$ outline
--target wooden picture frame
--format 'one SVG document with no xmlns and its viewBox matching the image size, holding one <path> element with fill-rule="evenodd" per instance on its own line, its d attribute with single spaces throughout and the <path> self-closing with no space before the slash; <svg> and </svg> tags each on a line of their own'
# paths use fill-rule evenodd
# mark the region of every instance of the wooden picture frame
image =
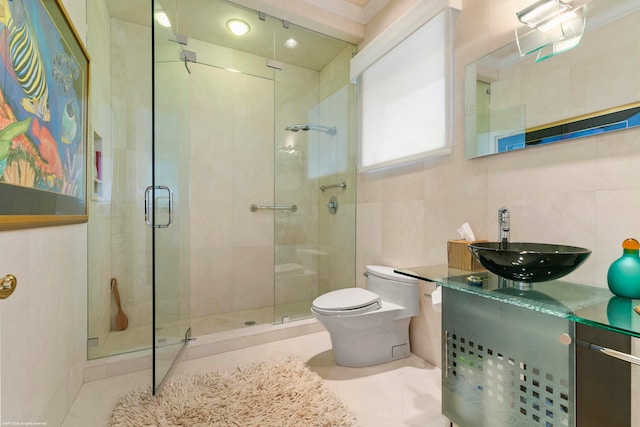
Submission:
<svg viewBox="0 0 640 427">
<path fill-rule="evenodd" d="M 87 222 L 87 179 L 89 56 L 60 0 L 0 0 L 0 230 L 49 226 Z"/>
</svg>

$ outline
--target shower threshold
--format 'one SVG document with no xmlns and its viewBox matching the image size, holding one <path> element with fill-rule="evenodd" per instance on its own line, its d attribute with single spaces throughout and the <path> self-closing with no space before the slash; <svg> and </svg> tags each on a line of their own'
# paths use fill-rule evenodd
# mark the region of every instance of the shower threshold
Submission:
<svg viewBox="0 0 640 427">
<path fill-rule="evenodd" d="M 283 324 L 263 324 L 199 336 L 194 335 L 197 340 L 189 342 L 182 360 L 192 360 L 238 349 L 247 348 L 253 346 L 323 331 L 323 326 L 312 317 Z M 84 381 L 88 382 L 128 373 L 151 369 L 151 349 L 141 350 L 87 361 L 84 370 Z"/>
</svg>

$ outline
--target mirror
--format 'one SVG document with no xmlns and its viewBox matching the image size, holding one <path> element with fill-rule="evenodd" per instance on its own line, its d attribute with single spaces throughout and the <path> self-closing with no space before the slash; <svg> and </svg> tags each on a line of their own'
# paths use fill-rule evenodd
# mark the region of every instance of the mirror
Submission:
<svg viewBox="0 0 640 427">
<path fill-rule="evenodd" d="M 465 67 L 465 158 L 473 158 L 632 127 L 640 125 L 640 30 L 640 3 L 636 0 L 592 0 L 587 6 L 587 21 L 584 35 L 579 46 L 537 63 L 535 53 L 521 58 L 515 41 Z"/>
</svg>

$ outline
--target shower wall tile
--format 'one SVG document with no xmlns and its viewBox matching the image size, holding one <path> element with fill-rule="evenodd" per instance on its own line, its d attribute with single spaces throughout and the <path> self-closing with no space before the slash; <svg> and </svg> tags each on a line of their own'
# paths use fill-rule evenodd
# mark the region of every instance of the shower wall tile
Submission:
<svg viewBox="0 0 640 427">
<path fill-rule="evenodd" d="M 350 84 L 349 66 L 353 48 L 347 47 L 321 70 L 319 77 L 319 103 L 310 110 L 312 120 L 326 123 L 337 128 L 337 133 L 329 139 L 318 137 L 310 161 L 315 163 L 310 166 L 308 173 L 312 175 L 320 175 L 316 182 L 316 188 L 311 188 L 311 194 L 318 198 L 314 203 L 317 208 L 316 216 L 318 245 L 327 255 L 318 259 L 318 295 L 333 290 L 356 286 L 355 258 L 356 236 L 356 151 L 355 88 Z M 321 185 L 331 185 L 345 181 L 347 187 L 343 189 L 332 189 L 321 193 L 316 190 Z M 327 206 L 333 195 L 338 201 L 338 210 L 335 215 L 330 214 Z"/>
<path fill-rule="evenodd" d="M 348 197 L 344 198 L 337 196 L 339 206 L 335 215 L 330 214 L 327 207 L 328 199 L 323 203 L 321 208 L 318 222 L 320 226 L 321 245 L 333 248 L 333 250 L 355 250 L 355 230 L 354 226 L 356 218 L 356 205 L 350 201 Z"/>
<path fill-rule="evenodd" d="M 91 125 L 94 135 L 99 135 L 102 143 L 103 175 L 104 188 L 101 201 L 91 196 L 89 201 L 88 242 L 87 261 L 89 265 L 87 281 L 88 319 L 88 337 L 97 337 L 101 346 L 105 342 L 111 327 L 111 292 L 109 284 L 112 276 L 112 239 L 111 206 L 113 183 L 113 161 L 114 151 L 113 147 L 112 100 L 112 91 L 110 74 L 111 64 L 111 44 L 108 35 L 110 28 L 110 19 L 106 3 L 96 2 L 86 10 L 87 22 L 92 31 L 88 36 L 87 45 L 91 47 L 91 60 L 90 99 Z M 89 152 L 95 149 L 93 138 L 89 135 Z M 90 186 L 95 176 L 92 167 L 88 177 Z M 93 347 L 87 350 L 90 358 L 93 351 L 98 351 L 100 347 Z"/>
<path fill-rule="evenodd" d="M 112 274 L 111 244 L 112 224 L 109 216 L 103 215 L 90 215 L 88 226 L 90 237 L 87 258 L 90 266 L 88 273 L 88 299 L 90 307 L 88 313 L 89 318 L 88 327 L 88 337 L 99 337 L 102 343 L 110 330 L 111 314 L 111 293 L 108 284 Z M 102 242 L 102 244 L 95 244 L 95 242 Z"/>
<path fill-rule="evenodd" d="M 191 155 L 191 162 L 196 164 L 205 166 L 209 164 L 220 166 L 227 162 L 225 161 L 229 155 L 233 152 L 233 128 L 228 125 L 233 122 L 234 116 L 227 111 L 212 109 L 205 109 L 193 107 L 190 111 Z"/>
<path fill-rule="evenodd" d="M 112 277 L 117 278 L 123 311 L 127 314 L 130 327 L 150 324 L 151 320 L 151 232 L 141 219 L 144 211 L 143 190 L 152 183 L 151 156 L 151 101 L 152 91 L 151 84 L 147 77 L 151 59 L 148 47 L 152 41 L 147 27 L 115 19 L 111 19 L 111 64 L 113 151 L 113 189 L 111 214 L 112 230 L 111 242 L 112 246 Z M 115 330 L 115 302 L 110 294 L 110 327 Z"/>
<path fill-rule="evenodd" d="M 197 161 L 193 158 L 191 170 L 191 200 L 192 206 L 204 206 L 202 215 L 212 215 L 221 210 L 221 206 L 230 206 L 233 202 L 233 165 L 229 162 L 226 163 L 218 161 Z M 220 156 L 214 154 L 215 159 Z"/>
<path fill-rule="evenodd" d="M 123 99 L 128 99 L 137 104 L 145 110 L 150 112 L 151 100 L 151 82 L 148 77 L 151 58 L 149 47 L 151 43 L 151 35 L 147 27 L 118 19 L 111 19 L 111 40 L 112 44 L 111 51 L 112 96 Z"/>
<path fill-rule="evenodd" d="M 248 117 L 234 116 L 232 120 L 226 124 L 232 123 L 233 140 L 232 153 L 232 158 L 235 163 L 243 163 L 249 161 L 265 163 L 270 165 L 273 161 L 274 154 L 273 137 L 273 103 L 269 101 L 268 105 L 261 106 L 262 114 Z"/>
<path fill-rule="evenodd" d="M 274 92 L 273 82 L 265 79 L 257 79 L 253 76 L 249 76 L 237 73 L 233 73 L 233 78 L 231 87 L 231 93 L 234 101 L 231 107 L 231 112 L 235 117 L 252 119 L 273 120 Z"/>
<path fill-rule="evenodd" d="M 233 105 L 235 101 L 233 92 L 228 90 L 233 84 L 233 75 L 234 74 L 200 64 L 194 64 L 192 67 L 190 101 L 192 109 L 203 111 L 208 111 L 213 116 L 212 112 L 228 112 L 233 115 Z"/>
<path fill-rule="evenodd" d="M 350 82 L 350 61 L 356 50 L 353 46 L 348 46 L 320 71 L 319 99 L 322 100 L 330 96 Z"/>
<path fill-rule="evenodd" d="M 212 194 L 199 204 L 197 200 L 192 199 L 191 220 L 191 224 L 192 230 L 197 230 L 200 232 L 193 232 L 191 236 L 191 245 L 192 253 L 196 253 L 202 250 L 214 248 L 229 248 L 233 243 L 233 228 L 227 225 L 233 224 L 233 204 L 228 202 L 216 202 L 215 194 Z"/>
<path fill-rule="evenodd" d="M 271 81 L 226 71 L 194 63 L 191 79 L 192 90 L 191 109 L 191 221 L 192 255 L 191 260 L 192 314 L 196 316 L 215 314 L 267 306 L 273 304 L 273 211 L 250 212 L 249 204 L 273 205 L 273 151 L 273 118 L 274 112 L 273 85 Z M 200 43 L 198 48 L 206 55 L 221 48 Z M 231 55 L 226 59 L 239 61 L 242 55 Z"/>
<path fill-rule="evenodd" d="M 233 214 L 232 230 L 233 236 L 232 240 L 234 248 L 261 246 L 271 246 L 274 242 L 273 226 L 274 218 L 274 211 L 268 210 L 259 210 L 255 212 L 251 212 L 249 207 L 252 202 L 261 205 L 271 205 L 273 202 L 273 197 L 268 197 L 270 191 L 265 191 L 266 194 L 256 194 L 253 198 L 238 197 L 238 201 L 234 203 L 232 208 Z"/>
<path fill-rule="evenodd" d="M 217 292 L 223 289 L 230 283 L 232 272 L 232 264 L 233 260 L 231 247 L 214 247 L 212 248 L 205 248 L 198 250 L 192 250 L 191 255 L 193 271 L 192 272 L 192 277 L 191 296 L 207 296 L 214 288 Z"/>
<path fill-rule="evenodd" d="M 364 271 L 356 270 L 354 266 L 354 258 L 355 248 L 335 248 L 330 259 L 324 260 L 321 272 L 326 270 L 330 272 L 330 281 L 326 282 L 322 282 L 322 288 L 320 294 L 339 289 L 356 286 L 356 278 L 353 276 L 361 276 Z"/>
<path fill-rule="evenodd" d="M 233 181 L 232 185 L 233 193 L 233 201 L 234 205 L 242 204 L 246 207 L 246 211 L 250 212 L 248 208 L 250 204 L 255 203 L 259 205 L 268 205 L 272 203 L 274 197 L 273 178 L 274 169 L 272 162 L 265 162 L 245 160 L 246 161 L 235 161 L 232 173 Z"/>
<path fill-rule="evenodd" d="M 232 310 L 228 311 L 235 311 L 269 306 L 273 305 L 274 297 L 273 285 L 274 269 L 273 258 L 274 260 L 273 245 L 262 247 L 248 247 L 234 248 L 232 266 L 233 264 L 232 283 L 234 284 L 232 300 L 230 301 Z"/>
</svg>

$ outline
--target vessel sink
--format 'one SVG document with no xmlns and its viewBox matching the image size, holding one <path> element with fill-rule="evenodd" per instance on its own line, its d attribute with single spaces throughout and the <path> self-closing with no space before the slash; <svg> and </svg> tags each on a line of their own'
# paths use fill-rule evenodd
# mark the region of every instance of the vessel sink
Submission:
<svg viewBox="0 0 640 427">
<path fill-rule="evenodd" d="M 506 243 L 498 242 L 481 242 L 468 245 L 472 253 L 486 269 L 495 274 L 504 278 L 520 282 L 543 282 L 560 278 L 572 272 L 588 258 L 591 253 L 589 249 L 578 247 L 552 244 L 513 242 Z"/>
</svg>

